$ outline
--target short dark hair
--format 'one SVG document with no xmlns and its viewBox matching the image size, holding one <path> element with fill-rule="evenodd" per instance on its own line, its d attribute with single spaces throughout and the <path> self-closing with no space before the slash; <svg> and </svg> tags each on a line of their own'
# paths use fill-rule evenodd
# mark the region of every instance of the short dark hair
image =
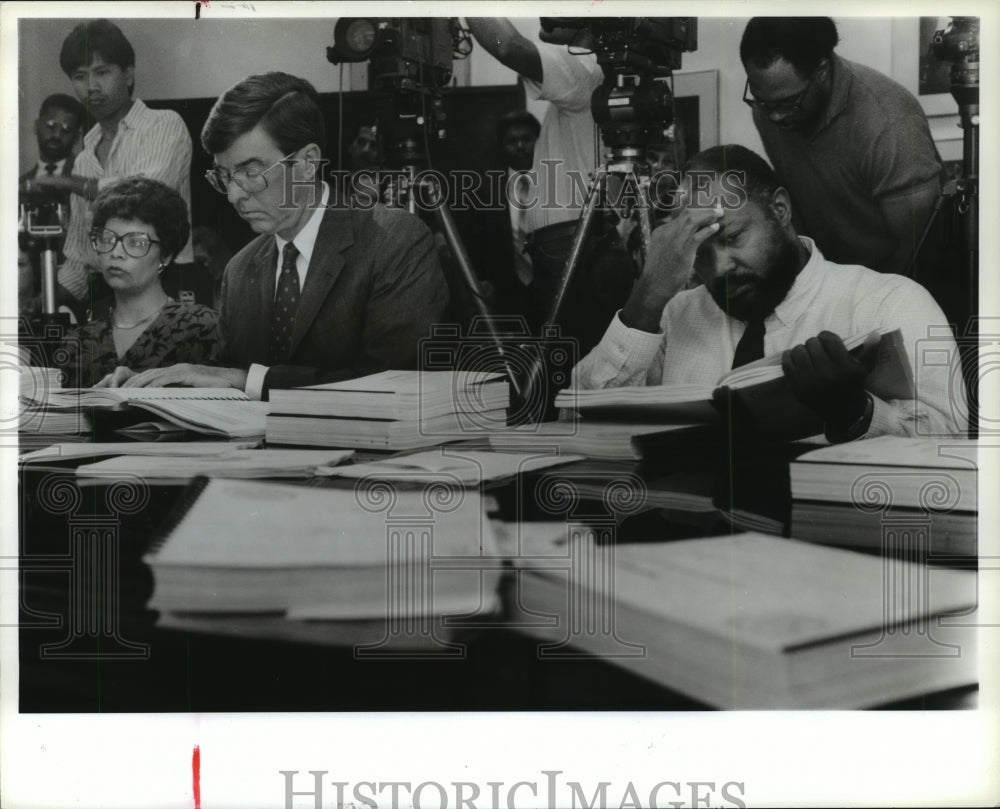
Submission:
<svg viewBox="0 0 1000 809">
<path fill-rule="evenodd" d="M 757 67 L 765 68 L 781 57 L 789 62 L 802 77 L 814 72 L 821 59 L 830 57 L 839 41 L 836 25 L 830 17 L 754 17 L 747 24 L 740 43 L 740 58 L 745 67 L 749 60 Z"/>
<path fill-rule="evenodd" d="M 187 205 L 181 195 L 174 189 L 157 180 L 137 176 L 127 178 L 106 188 L 98 194 L 93 204 L 93 228 L 103 228 L 110 218 L 135 219 L 153 227 L 161 244 L 161 253 L 175 258 L 187 243 L 190 231 Z"/>
<path fill-rule="evenodd" d="M 711 147 L 696 154 L 687 163 L 684 168 L 685 172 L 695 169 L 713 171 L 720 176 L 727 172 L 738 172 L 743 174 L 743 187 L 749 195 L 755 197 L 766 206 L 770 201 L 775 190 L 782 186 L 770 165 L 760 156 L 742 145 L 730 144 Z"/>
<path fill-rule="evenodd" d="M 281 72 L 270 72 L 247 77 L 226 91 L 215 103 L 201 132 L 201 143 L 206 152 L 213 155 L 226 151 L 237 139 L 259 125 L 274 141 L 284 155 L 315 142 L 323 152 L 325 148 L 325 125 L 318 93 L 309 81 Z"/>
<path fill-rule="evenodd" d="M 135 52 L 128 40 L 115 24 L 106 19 L 97 19 L 78 24 L 64 40 L 60 54 L 60 65 L 64 73 L 69 76 L 80 67 L 90 65 L 96 52 L 108 63 L 117 65 L 124 70 L 135 65 Z"/>
<path fill-rule="evenodd" d="M 499 119 L 497 126 L 497 134 L 498 142 L 502 142 L 508 129 L 515 126 L 528 126 L 533 132 L 536 139 L 540 136 L 541 125 L 535 116 L 526 110 L 518 110 L 506 114 Z"/>
<path fill-rule="evenodd" d="M 56 93 L 45 98 L 41 105 L 39 112 L 39 118 L 44 118 L 46 114 L 53 110 L 58 109 L 68 113 L 76 118 L 78 126 L 82 125 L 85 119 L 86 115 L 84 107 L 74 98 L 66 94 Z"/>
</svg>

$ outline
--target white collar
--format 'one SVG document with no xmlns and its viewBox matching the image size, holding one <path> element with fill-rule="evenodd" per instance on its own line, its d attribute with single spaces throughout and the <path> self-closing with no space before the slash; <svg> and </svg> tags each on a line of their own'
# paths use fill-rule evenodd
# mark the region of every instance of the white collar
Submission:
<svg viewBox="0 0 1000 809">
<path fill-rule="evenodd" d="M 823 265 L 827 263 L 815 242 L 807 236 L 797 236 L 810 253 L 809 258 L 796 277 L 794 282 L 785 297 L 775 308 L 773 313 L 784 325 L 789 326 L 800 320 L 810 306 L 824 271 Z"/>
<path fill-rule="evenodd" d="M 325 181 L 322 184 L 322 193 L 319 207 L 315 210 L 311 211 L 307 222 L 291 241 L 305 261 L 308 268 L 315 245 L 322 219 L 322 213 L 328 205 L 330 194 L 330 188 Z M 279 260 L 288 241 L 275 234 L 275 240 L 278 248 Z"/>
<path fill-rule="evenodd" d="M 61 174 L 64 166 L 68 158 L 62 158 L 64 159 L 51 163 L 39 159 L 37 166 L 37 173 L 42 175 L 46 174 L 46 165 L 55 165 L 53 173 L 56 174 Z"/>
</svg>

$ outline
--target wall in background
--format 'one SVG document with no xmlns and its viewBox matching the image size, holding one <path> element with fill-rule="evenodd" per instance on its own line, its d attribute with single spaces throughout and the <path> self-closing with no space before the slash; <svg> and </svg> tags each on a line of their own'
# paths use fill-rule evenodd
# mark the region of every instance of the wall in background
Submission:
<svg viewBox="0 0 1000 809">
<path fill-rule="evenodd" d="M 310 79 L 320 92 L 336 92 L 340 82 L 340 69 L 326 61 L 325 48 L 331 43 L 335 18 L 316 18 L 217 20 L 166 20 L 126 19 L 117 21 L 137 52 L 136 92 L 139 97 L 158 99 L 214 97 L 247 74 L 280 69 Z M 735 142 L 763 151 L 748 109 L 741 99 L 745 78 L 737 50 L 747 18 L 699 18 L 699 50 L 684 56 L 683 70 L 719 69 L 720 139 L 723 143 Z M 68 79 L 58 67 L 58 53 L 63 39 L 79 19 L 39 19 L 21 21 L 19 32 L 20 147 L 19 162 L 23 172 L 36 160 L 32 123 L 42 97 L 53 92 L 72 92 Z M 889 18 L 836 18 L 842 40 L 837 52 L 890 75 L 899 60 L 892 48 L 900 48 L 899 25 Z M 476 45 L 468 62 L 455 68 L 459 83 L 477 86 L 514 83 L 517 77 Z M 366 85 L 365 65 L 345 66 L 344 87 L 362 90 Z M 532 39 L 537 35 L 537 19 L 515 19 L 517 28 Z M 952 127 L 941 120 L 934 133 L 943 139 L 953 137 Z M 528 106 L 540 118 L 544 115 L 545 103 Z M 917 31 L 917 18 L 912 18 L 912 28 Z"/>
</svg>

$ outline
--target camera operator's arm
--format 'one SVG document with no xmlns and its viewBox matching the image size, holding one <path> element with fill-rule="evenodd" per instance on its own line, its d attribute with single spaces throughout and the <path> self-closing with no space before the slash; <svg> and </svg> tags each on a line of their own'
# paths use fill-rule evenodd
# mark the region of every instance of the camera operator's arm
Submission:
<svg viewBox="0 0 1000 809">
<path fill-rule="evenodd" d="M 694 209 L 686 208 L 654 231 L 645 267 L 625 305 L 612 321 L 600 343 L 574 368 L 573 381 L 576 386 L 587 389 L 659 383 L 660 369 L 656 364 L 663 351 L 663 336 L 660 326 L 667 303 L 684 288 L 693 271 L 698 247 L 718 231 L 723 209 Z"/>
<path fill-rule="evenodd" d="M 501 18 L 466 18 L 467 25 L 474 38 L 484 49 L 507 67 L 528 79 L 540 83 L 543 79 L 542 62 L 536 45 L 521 34 L 508 19 Z"/>
</svg>

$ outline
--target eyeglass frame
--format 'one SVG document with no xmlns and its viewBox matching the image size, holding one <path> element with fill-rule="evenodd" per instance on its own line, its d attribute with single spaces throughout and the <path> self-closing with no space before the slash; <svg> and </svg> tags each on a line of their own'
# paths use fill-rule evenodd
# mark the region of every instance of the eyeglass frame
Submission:
<svg viewBox="0 0 1000 809">
<path fill-rule="evenodd" d="M 780 100 L 769 102 L 761 101 L 752 96 L 748 97 L 749 89 L 749 76 L 747 76 L 742 100 L 749 106 L 766 114 L 773 112 L 795 113 L 801 109 L 803 100 L 813 85 L 814 79 L 822 68 L 822 64 L 810 74 L 807 84 L 803 90 L 798 93 Z"/>
<path fill-rule="evenodd" d="M 104 254 L 111 253 L 120 242 L 126 255 L 132 258 L 143 258 L 148 255 L 153 244 L 162 244 L 162 241 L 151 238 L 148 234 L 140 232 L 134 231 L 119 235 L 108 228 L 92 228 L 88 234 L 91 246 L 99 254 Z M 140 255 L 136 255 L 129 251 L 125 244 L 124 240 L 131 236 L 144 236 L 149 243 L 145 252 Z M 115 238 L 114 242 L 108 249 L 100 250 L 95 242 L 99 233 L 111 233 Z"/>
<path fill-rule="evenodd" d="M 60 123 L 52 119 L 44 121 L 39 120 L 39 124 L 44 128 L 51 132 L 58 132 L 62 134 L 69 134 L 79 129 L 79 125 L 74 127 L 64 123 Z"/>
<path fill-rule="evenodd" d="M 234 181 L 244 193 L 251 194 L 260 193 L 268 188 L 268 182 L 265 175 L 278 165 L 288 160 L 300 150 L 296 149 L 253 176 L 263 178 L 264 184 L 262 188 L 252 191 L 247 189 L 235 176 L 242 171 L 245 177 L 249 177 L 245 169 L 240 169 L 235 172 L 230 172 L 222 167 L 216 166 L 205 172 L 205 179 L 213 189 L 222 194 L 228 195 L 230 186 Z M 222 189 L 214 183 L 212 178 L 217 177 L 219 172 L 224 172 L 229 176 Z"/>
</svg>

